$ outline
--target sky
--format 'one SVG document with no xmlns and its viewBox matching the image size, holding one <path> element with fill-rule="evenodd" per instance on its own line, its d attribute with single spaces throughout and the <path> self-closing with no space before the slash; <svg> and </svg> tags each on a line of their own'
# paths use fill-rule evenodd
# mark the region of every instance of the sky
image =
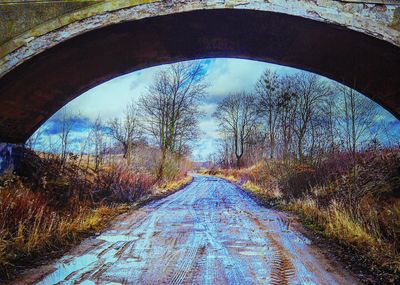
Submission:
<svg viewBox="0 0 400 285">
<path fill-rule="evenodd" d="M 297 69 L 262 62 L 238 59 L 216 58 L 218 59 L 208 59 L 202 60 L 206 71 L 206 76 L 205 80 L 208 86 L 207 93 L 202 102 L 201 109 L 205 114 L 200 120 L 200 129 L 202 133 L 200 140 L 192 145 L 192 159 L 199 161 L 203 161 L 208 159 L 209 155 L 216 151 L 218 136 L 216 123 L 212 117 L 217 105 L 225 96 L 231 92 L 244 91 L 249 91 L 253 90 L 255 84 L 265 69 L 268 68 L 281 74 L 294 73 Z M 80 113 L 80 119 L 77 119 L 76 126 L 73 131 L 72 140 L 77 143 L 86 136 L 89 128 L 90 122 L 100 117 L 104 123 L 111 119 L 122 116 L 127 104 L 138 100 L 142 94 L 144 94 L 157 72 L 166 67 L 165 65 L 145 69 L 120 76 L 99 85 L 89 90 L 67 104 L 64 108 L 75 114 Z M 58 130 L 57 125 L 59 122 L 60 112 L 58 112 L 41 128 L 46 130 L 46 134 L 56 137 Z M 383 119 L 394 119 L 388 112 Z"/>
</svg>

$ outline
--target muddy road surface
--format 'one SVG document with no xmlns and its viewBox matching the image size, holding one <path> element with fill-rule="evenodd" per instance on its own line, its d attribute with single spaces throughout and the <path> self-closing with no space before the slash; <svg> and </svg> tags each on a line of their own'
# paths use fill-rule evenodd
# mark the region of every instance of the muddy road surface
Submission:
<svg viewBox="0 0 400 285">
<path fill-rule="evenodd" d="M 16 282 L 20 284 L 241 284 L 357 284 L 355 280 L 343 270 L 332 264 L 301 234 L 290 223 L 286 214 L 262 207 L 234 185 L 222 179 L 204 176 L 195 176 L 193 182 L 182 190 L 172 195 L 119 218 L 109 230 L 94 238 L 88 239 L 67 255 L 52 264 L 33 270 Z"/>
</svg>

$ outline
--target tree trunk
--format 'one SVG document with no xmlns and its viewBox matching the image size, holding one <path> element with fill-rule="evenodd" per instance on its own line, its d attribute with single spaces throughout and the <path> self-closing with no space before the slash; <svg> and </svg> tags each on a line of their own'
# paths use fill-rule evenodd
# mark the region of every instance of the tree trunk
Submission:
<svg viewBox="0 0 400 285">
<path fill-rule="evenodd" d="M 160 163 L 157 176 L 157 181 L 158 181 L 162 180 L 164 173 L 164 166 L 166 158 L 166 150 L 164 149 L 162 149 L 162 154 Z"/>
<path fill-rule="evenodd" d="M 299 138 L 298 147 L 298 151 L 299 161 L 302 162 L 303 160 L 303 147 L 302 142 Z"/>
<path fill-rule="evenodd" d="M 237 162 L 237 168 L 240 169 L 241 162 L 240 164 L 240 162 L 241 156 L 236 156 Z"/>
</svg>

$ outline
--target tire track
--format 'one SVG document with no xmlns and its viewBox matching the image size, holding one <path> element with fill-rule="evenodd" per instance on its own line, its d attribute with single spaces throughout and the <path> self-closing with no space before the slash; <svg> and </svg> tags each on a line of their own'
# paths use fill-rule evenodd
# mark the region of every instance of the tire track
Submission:
<svg viewBox="0 0 400 285">
<path fill-rule="evenodd" d="M 214 199 L 207 198 L 205 199 L 198 199 L 190 210 L 192 214 L 195 218 L 197 223 L 201 224 L 205 230 L 204 232 L 207 240 L 210 247 L 214 248 L 220 255 L 221 261 L 227 271 L 226 277 L 229 279 L 229 284 L 243 284 L 245 276 L 240 266 L 229 252 L 229 250 L 219 240 L 219 235 L 215 226 L 218 222 L 217 215 L 219 210 L 226 209 L 227 207 L 226 203 L 223 203 L 220 191 L 216 187 L 218 183 L 210 183 L 207 188 L 207 197 L 213 197 Z"/>
<path fill-rule="evenodd" d="M 256 227 L 260 229 L 266 236 L 273 253 L 272 259 L 271 270 L 271 275 L 272 285 L 284 285 L 289 284 L 291 280 L 295 279 L 296 273 L 295 268 L 291 260 L 289 252 L 285 248 L 282 243 L 277 241 L 277 240 L 271 232 L 270 233 L 271 229 L 267 228 L 255 215 L 248 211 L 243 211 L 247 216 L 248 218 L 252 220 Z M 283 218 L 278 218 L 278 225 L 283 231 L 287 231 L 289 224 L 282 219 Z"/>
<path fill-rule="evenodd" d="M 177 268 L 171 280 L 168 284 L 173 285 L 177 285 L 182 284 L 182 283 L 187 275 L 191 270 L 193 266 L 200 247 L 200 241 L 196 238 L 192 245 L 189 249 L 187 254 L 185 254 L 181 261 L 177 264 Z"/>
<path fill-rule="evenodd" d="M 290 280 L 295 278 L 295 270 L 292 263 L 288 257 L 286 251 L 280 243 L 275 240 L 271 235 L 269 237 L 271 244 L 274 249 L 274 255 L 272 261 L 272 267 L 271 278 L 272 280 L 271 285 L 284 285 L 289 284 Z"/>
<path fill-rule="evenodd" d="M 68 256 L 56 263 L 53 270 L 49 275 L 41 274 L 39 284 L 157 284 L 169 284 L 173 285 L 188 284 L 270 284 L 274 285 L 297 284 L 356 284 L 356 282 L 341 282 L 325 269 L 325 264 L 316 256 L 302 237 L 301 233 L 296 232 L 284 215 L 274 210 L 260 207 L 257 203 L 232 184 L 220 179 L 201 176 L 196 176 L 193 182 L 182 190 L 165 198 L 147 205 L 131 214 L 125 216 L 110 230 L 81 246 L 76 255 Z"/>
</svg>

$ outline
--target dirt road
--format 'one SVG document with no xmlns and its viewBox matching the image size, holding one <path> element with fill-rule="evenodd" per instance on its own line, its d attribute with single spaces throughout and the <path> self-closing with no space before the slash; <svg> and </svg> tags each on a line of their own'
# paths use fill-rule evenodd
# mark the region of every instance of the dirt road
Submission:
<svg viewBox="0 0 400 285">
<path fill-rule="evenodd" d="M 239 189 L 226 181 L 212 177 L 196 176 L 192 184 L 172 195 L 120 218 L 111 229 L 96 237 L 85 241 L 77 248 L 55 263 L 35 270 L 23 278 L 19 283 L 58 284 L 353 284 L 358 283 L 342 270 L 331 265 L 306 238 L 292 228 L 283 213 L 261 207 Z"/>
</svg>

